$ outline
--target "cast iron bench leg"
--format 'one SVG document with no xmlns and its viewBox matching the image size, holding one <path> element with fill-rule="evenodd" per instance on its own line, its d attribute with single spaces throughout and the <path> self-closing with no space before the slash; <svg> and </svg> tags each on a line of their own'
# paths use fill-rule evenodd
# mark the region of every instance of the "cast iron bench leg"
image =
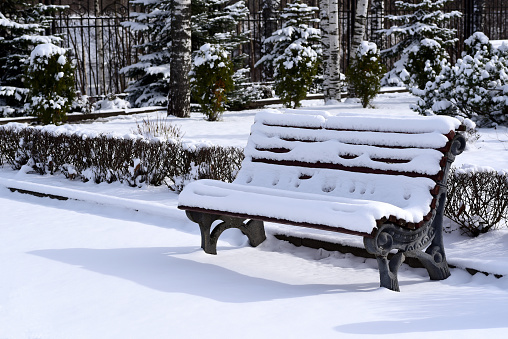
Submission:
<svg viewBox="0 0 508 339">
<path fill-rule="evenodd" d="M 397 252 L 389 261 L 387 256 L 379 255 L 376 256 L 377 261 L 379 270 L 380 278 L 380 286 L 387 288 L 394 291 L 400 291 L 399 286 L 398 280 L 397 276 L 398 270 L 405 258 L 403 252 Z"/>
<path fill-rule="evenodd" d="M 186 211 L 187 217 L 192 221 L 199 224 L 201 235 L 201 247 L 207 254 L 217 254 L 217 242 L 221 234 L 226 230 L 232 228 L 238 228 L 248 237 L 250 245 L 255 247 L 262 243 L 266 238 L 263 221 L 251 220 L 244 224 L 245 219 L 198 212 L 190 211 Z M 212 229 L 213 223 L 218 220 L 222 220 Z"/>
<path fill-rule="evenodd" d="M 423 265 L 427 270 L 431 280 L 443 280 L 447 278 L 451 275 L 445 254 L 443 240 L 443 226 L 442 228 L 444 206 L 446 199 L 446 195 L 444 192 L 439 199 L 439 205 L 436 210 L 436 215 L 431 226 L 434 232 L 434 236 L 431 243 L 425 252 L 421 251 L 415 251 L 407 254 L 407 256 L 418 258 Z"/>
</svg>

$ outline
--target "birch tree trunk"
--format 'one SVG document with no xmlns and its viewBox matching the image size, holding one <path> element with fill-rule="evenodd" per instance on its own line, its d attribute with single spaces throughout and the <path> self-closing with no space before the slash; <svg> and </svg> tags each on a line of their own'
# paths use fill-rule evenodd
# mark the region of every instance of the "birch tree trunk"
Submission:
<svg viewBox="0 0 508 339">
<path fill-rule="evenodd" d="M 350 52 L 350 56 L 353 57 L 355 56 L 359 46 L 364 39 L 365 35 L 366 27 L 366 23 L 368 4 L 368 0 L 357 0 L 356 5 L 356 10 L 354 22 L 354 33 L 352 39 L 351 47 Z"/>
<path fill-rule="evenodd" d="M 191 66 L 191 0 L 179 0 L 174 2 L 173 16 L 171 22 L 171 36 L 172 40 L 170 66 L 170 88 L 168 98 L 168 115 L 173 115 L 177 117 L 190 117 L 190 83 L 189 74 Z"/>
<path fill-rule="evenodd" d="M 322 6 L 327 9 L 321 12 L 325 22 L 322 26 L 323 60 L 323 66 L 324 76 L 323 88 L 325 100 L 325 103 L 332 103 L 341 99 L 340 77 L 340 46 L 339 23 L 338 17 L 339 9 L 339 0 L 321 0 L 320 6 Z"/>
<path fill-rule="evenodd" d="M 328 33 L 329 29 L 329 7 L 328 9 L 329 0 L 320 0 L 319 3 L 320 13 L 319 11 L 320 21 L 321 36 L 322 58 L 323 80 L 323 90 L 325 98 L 325 102 L 329 100 L 329 84 L 328 67 L 330 56 L 330 38 Z"/>
<path fill-rule="evenodd" d="M 372 42 L 376 43 L 379 50 L 383 50 L 385 45 L 384 40 L 384 35 L 378 31 L 384 28 L 384 19 L 385 13 L 384 0 L 371 0 L 371 19 L 372 17 L 371 24 L 371 32 Z"/>
</svg>

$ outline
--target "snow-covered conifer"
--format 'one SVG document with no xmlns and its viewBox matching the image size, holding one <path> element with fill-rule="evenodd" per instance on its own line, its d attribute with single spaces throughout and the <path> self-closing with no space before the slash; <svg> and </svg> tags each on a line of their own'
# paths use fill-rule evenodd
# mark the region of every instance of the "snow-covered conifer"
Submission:
<svg viewBox="0 0 508 339">
<path fill-rule="evenodd" d="M 37 45 L 31 53 L 27 75 L 27 81 L 29 89 L 29 102 L 25 106 L 27 111 L 38 118 L 41 123 L 46 124 L 54 123 L 55 124 L 60 123 L 66 120 L 66 115 L 69 111 L 75 96 L 74 70 L 66 55 L 68 51 L 50 43 Z"/>
<path fill-rule="evenodd" d="M 400 42 L 389 48 L 380 52 L 383 57 L 399 57 L 392 70 L 385 77 L 385 81 L 389 84 L 402 85 L 401 78 L 407 78 L 410 74 L 423 71 L 423 69 L 409 69 L 407 65 L 409 53 L 412 52 L 417 55 L 424 39 L 432 39 L 444 49 L 452 45 L 457 41 L 455 29 L 443 27 L 453 18 L 461 17 L 461 13 L 457 11 L 453 11 L 446 13 L 442 10 L 445 4 L 453 0 L 421 0 L 415 3 L 407 1 L 396 1 L 395 5 L 397 9 L 408 14 L 396 15 L 387 15 L 385 18 L 393 24 L 389 29 L 380 30 L 388 36 L 394 36 Z M 447 58 L 446 52 L 441 58 Z M 424 65 L 426 60 L 422 60 Z"/>
<path fill-rule="evenodd" d="M 250 32 L 246 30 L 242 31 L 238 31 L 238 25 L 249 16 L 249 10 L 246 5 L 244 0 L 238 0 L 234 1 L 226 0 L 192 0 L 192 47 L 193 51 L 197 51 L 205 44 L 220 45 L 227 51 L 230 56 L 235 71 L 233 78 L 235 89 L 230 95 L 234 105 L 240 106 L 242 102 L 248 102 L 250 98 L 246 97 L 243 84 L 250 80 L 248 76 L 249 68 L 246 68 L 245 62 L 247 55 L 242 53 L 241 46 L 250 41 Z"/>
<path fill-rule="evenodd" d="M 49 16 L 56 11 L 64 8 L 64 6 L 56 6 L 46 5 L 38 3 L 34 4 L 23 0 L 2 0 L 0 3 L 0 116 L 20 115 L 23 114 L 23 104 L 28 93 L 28 89 L 23 80 L 28 64 L 30 58 L 30 54 L 36 45 L 43 43 L 53 43 L 58 44 L 62 39 L 51 35 L 44 35 L 44 30 L 49 27 Z"/>
<path fill-rule="evenodd" d="M 222 113 L 225 109 L 228 101 L 227 95 L 233 88 L 233 66 L 228 53 L 225 48 L 217 44 L 204 44 L 195 54 L 191 76 L 192 91 L 196 100 L 200 105 L 203 113 L 209 121 L 216 121 L 220 119 Z"/>
<path fill-rule="evenodd" d="M 131 4 L 143 6 L 144 11 L 140 12 L 131 13 L 133 20 L 128 22 L 124 22 L 123 25 L 130 28 L 136 35 L 143 38 L 136 47 L 141 55 L 138 62 L 129 66 L 122 68 L 121 72 L 134 80 L 125 91 L 128 93 L 128 99 L 134 107 L 138 107 L 159 105 L 163 106 L 167 105 L 169 88 L 171 32 L 170 31 L 173 0 L 130 0 Z"/>
<path fill-rule="evenodd" d="M 271 52 L 259 60 L 257 64 L 265 62 L 269 62 L 274 68 L 275 92 L 282 100 L 286 107 L 299 107 L 301 100 L 305 98 L 308 90 L 312 83 L 314 77 L 317 73 L 319 56 L 321 52 L 319 40 L 320 40 L 320 29 L 311 27 L 311 23 L 318 23 L 320 20 L 315 17 L 318 10 L 316 7 L 310 7 L 298 0 L 286 7 L 281 15 L 282 20 L 284 20 L 282 28 L 273 33 L 271 37 L 265 39 L 264 44 L 268 44 L 272 45 Z"/>
<path fill-rule="evenodd" d="M 503 45 L 497 49 L 493 48 L 488 39 L 482 32 L 476 32 L 469 38 L 465 40 L 466 50 L 453 67 L 447 62 L 443 62 L 441 71 L 434 81 L 429 81 L 423 90 L 413 88 L 412 93 L 420 97 L 418 104 L 411 108 L 422 114 L 462 115 L 473 120 L 480 126 L 490 126 L 494 124 L 508 126 L 508 45 Z"/>
<path fill-rule="evenodd" d="M 143 36 L 142 42 L 136 46 L 140 52 L 139 62 L 124 68 L 121 71 L 131 78 L 135 79 L 126 90 L 130 103 L 136 107 L 143 106 L 160 105 L 164 106 L 168 104 L 168 94 L 171 88 L 170 76 L 171 70 L 170 64 L 175 61 L 171 56 L 174 30 L 177 16 L 175 9 L 180 7 L 180 1 L 174 0 L 131 0 L 131 4 L 142 5 L 143 12 L 130 14 L 135 18 L 131 21 L 122 24 Z M 244 0 L 235 1 L 217 0 L 194 0 L 191 5 L 192 15 L 191 23 L 192 39 L 192 50 L 197 51 L 204 43 L 220 44 L 232 55 L 237 70 L 242 69 L 243 56 L 238 53 L 239 46 L 249 40 L 248 32 L 237 34 L 237 26 L 239 22 L 247 17 L 249 12 Z M 174 86 L 182 86 L 181 83 Z"/>
<path fill-rule="evenodd" d="M 371 42 L 364 41 L 357 47 L 357 52 L 346 73 L 346 77 L 348 85 L 348 92 L 354 95 L 361 100 L 362 106 L 365 108 L 369 106 L 371 101 L 379 92 L 381 88 L 381 79 L 385 71 L 384 67 L 380 64 L 380 59 L 376 44 Z"/>
</svg>

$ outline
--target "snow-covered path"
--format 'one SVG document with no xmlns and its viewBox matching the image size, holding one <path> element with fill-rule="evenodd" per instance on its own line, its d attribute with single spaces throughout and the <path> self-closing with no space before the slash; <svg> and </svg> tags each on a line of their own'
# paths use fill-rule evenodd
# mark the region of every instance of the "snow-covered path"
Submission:
<svg viewBox="0 0 508 339">
<path fill-rule="evenodd" d="M 217 256 L 206 255 L 200 250 L 198 228 L 187 220 L 183 212 L 170 217 L 131 209 L 72 200 L 61 201 L 14 193 L 2 187 L 0 191 L 0 212 L 3 217 L 0 233 L 0 338 L 197 338 L 206 336 L 213 338 L 256 338 L 363 337 L 374 334 L 390 337 L 459 337 L 463 338 L 500 337 L 508 333 L 508 323 L 504 312 L 508 299 L 508 276 L 498 279 L 480 274 L 473 276 L 460 269 L 453 269 L 450 279 L 438 282 L 429 281 L 425 270 L 403 267 L 400 275 L 401 293 L 380 289 L 376 262 L 338 253 L 296 247 L 272 238 L 257 248 L 249 248 L 244 237 L 232 230 L 226 232 L 221 239 Z"/>
</svg>

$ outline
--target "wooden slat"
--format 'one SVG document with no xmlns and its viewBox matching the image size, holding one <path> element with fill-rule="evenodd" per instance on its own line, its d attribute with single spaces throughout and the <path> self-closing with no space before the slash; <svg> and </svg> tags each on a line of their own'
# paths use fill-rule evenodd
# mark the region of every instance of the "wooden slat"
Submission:
<svg viewBox="0 0 508 339">
<path fill-rule="evenodd" d="M 391 164 L 392 163 L 408 163 L 412 160 L 411 159 L 407 159 L 387 158 L 377 158 L 373 157 L 375 158 L 371 158 L 371 160 L 379 162 L 387 163 Z M 288 153 L 292 150 L 288 148 L 260 148 L 256 147 L 257 151 L 274 153 L 279 154 L 284 153 Z M 348 160 L 357 158 L 360 155 L 340 154 L 337 156 L 343 159 L 348 159 Z"/>
<path fill-rule="evenodd" d="M 372 146 L 381 148 L 394 149 L 434 149 L 441 152 L 441 153 L 445 153 L 449 151 L 450 147 L 450 143 L 448 143 L 444 146 L 439 148 L 433 148 L 425 146 L 398 146 L 382 144 L 357 143 L 350 142 L 346 142 L 340 141 L 344 144 L 349 145 L 368 146 Z M 311 140 L 309 139 L 305 140 L 301 138 L 298 139 L 294 138 L 289 138 L 281 137 L 280 139 L 285 141 L 292 142 L 297 142 L 312 143 L 330 141 L 328 140 Z"/>
<path fill-rule="evenodd" d="M 287 160 L 277 160 L 262 158 L 256 158 L 252 157 L 252 162 L 256 162 L 261 163 L 296 167 L 313 168 L 326 169 L 341 170 L 351 172 L 365 173 L 372 174 L 395 175 L 402 175 L 410 177 L 422 177 L 429 178 L 435 181 L 441 181 L 443 174 L 441 170 L 436 175 L 430 175 L 419 173 L 413 172 L 389 170 L 373 169 L 369 167 L 350 166 L 352 167 L 339 164 L 331 163 L 320 163 L 322 162 L 312 163 L 299 161 Z"/>
</svg>

